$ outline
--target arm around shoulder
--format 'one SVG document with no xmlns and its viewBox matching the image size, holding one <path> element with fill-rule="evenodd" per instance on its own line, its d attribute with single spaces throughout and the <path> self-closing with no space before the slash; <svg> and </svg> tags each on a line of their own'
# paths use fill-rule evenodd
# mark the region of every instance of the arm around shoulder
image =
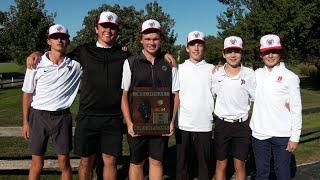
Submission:
<svg viewBox="0 0 320 180">
<path fill-rule="evenodd" d="M 40 61 L 41 57 L 43 54 L 41 52 L 37 51 L 32 53 L 27 57 L 26 64 L 28 69 L 35 69 L 37 65 Z"/>
</svg>

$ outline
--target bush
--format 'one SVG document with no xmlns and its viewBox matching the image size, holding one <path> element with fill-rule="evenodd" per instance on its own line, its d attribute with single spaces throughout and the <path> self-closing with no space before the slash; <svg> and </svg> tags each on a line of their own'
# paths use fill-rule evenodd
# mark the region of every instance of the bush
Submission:
<svg viewBox="0 0 320 180">
<path fill-rule="evenodd" d="M 315 65 L 311 64 L 301 63 L 299 64 L 298 64 L 297 68 L 299 72 L 299 74 L 304 76 L 315 77 L 317 73 L 317 69 Z"/>
</svg>

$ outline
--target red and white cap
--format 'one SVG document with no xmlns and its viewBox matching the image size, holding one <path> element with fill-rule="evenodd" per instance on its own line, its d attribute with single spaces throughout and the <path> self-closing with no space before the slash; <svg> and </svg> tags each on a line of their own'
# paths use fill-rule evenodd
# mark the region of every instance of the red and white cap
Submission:
<svg viewBox="0 0 320 180">
<path fill-rule="evenodd" d="M 197 31 L 193 31 L 189 33 L 187 39 L 187 43 L 188 43 L 195 40 L 199 40 L 205 42 L 205 34 L 203 32 Z"/>
<path fill-rule="evenodd" d="M 48 38 L 49 37 L 54 34 L 59 34 L 57 33 L 61 34 L 64 34 L 68 36 L 69 37 L 68 29 L 62 25 L 58 24 L 56 24 L 52 26 L 49 28 L 48 34 Z"/>
<path fill-rule="evenodd" d="M 261 36 L 260 43 L 260 52 L 264 52 L 268 50 L 281 50 L 282 48 L 282 47 L 279 36 L 273 34 L 269 34 L 267 35 L 266 35 L 262 37 Z"/>
<path fill-rule="evenodd" d="M 225 37 L 224 44 L 224 50 L 227 49 L 233 48 L 234 49 L 243 49 L 243 42 L 241 38 L 237 36 L 230 36 L 226 38 Z"/>
<path fill-rule="evenodd" d="M 98 24 L 107 23 L 112 23 L 116 25 L 118 25 L 118 16 L 114 13 L 109 11 L 105 11 L 101 13 L 99 17 Z"/>
<path fill-rule="evenodd" d="M 142 33 L 147 30 L 152 29 L 159 30 L 159 31 L 161 30 L 161 26 L 159 22 L 153 19 L 149 19 L 149 20 L 144 21 L 142 25 L 141 32 Z"/>
</svg>

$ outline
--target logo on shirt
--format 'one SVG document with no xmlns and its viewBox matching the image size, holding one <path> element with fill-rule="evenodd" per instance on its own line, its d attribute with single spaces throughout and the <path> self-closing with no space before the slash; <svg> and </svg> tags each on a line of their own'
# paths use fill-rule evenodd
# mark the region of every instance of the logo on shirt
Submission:
<svg viewBox="0 0 320 180">
<path fill-rule="evenodd" d="M 282 78 L 282 76 L 278 76 L 277 81 L 275 82 L 282 83 L 283 76 Z"/>
<path fill-rule="evenodd" d="M 167 71 L 167 67 L 166 66 L 162 66 L 162 70 L 165 71 Z"/>
<path fill-rule="evenodd" d="M 241 79 L 241 85 L 245 84 L 245 80 L 243 79 Z"/>
<path fill-rule="evenodd" d="M 44 69 L 43 73 L 44 71 L 44 73 L 48 72 L 48 69 Z"/>
<path fill-rule="evenodd" d="M 71 65 L 67 65 L 68 70 L 71 71 L 72 67 Z"/>
</svg>

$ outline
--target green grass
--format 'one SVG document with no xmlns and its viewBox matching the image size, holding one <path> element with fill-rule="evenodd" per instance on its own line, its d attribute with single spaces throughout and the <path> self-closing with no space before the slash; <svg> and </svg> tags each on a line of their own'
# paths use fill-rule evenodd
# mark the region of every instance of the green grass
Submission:
<svg viewBox="0 0 320 180">
<path fill-rule="evenodd" d="M 16 88 L 12 89 L 0 89 L 0 126 L 20 126 L 22 121 L 22 110 L 21 106 L 22 98 L 22 93 L 21 88 Z M 303 108 L 305 109 L 309 108 L 320 107 L 320 91 L 315 91 L 302 89 L 301 92 Z M 75 100 L 71 107 L 71 111 L 73 115 L 74 119 L 76 115 L 78 110 L 79 102 L 79 95 L 78 95 Z"/>
<path fill-rule="evenodd" d="M 314 132 L 310 134 L 305 136 L 301 136 L 300 141 L 300 143 L 297 150 L 295 154 L 295 156 L 297 163 L 298 164 L 316 161 L 320 161 L 320 151 L 319 153 L 320 145 L 320 131 L 316 132 Z M 320 127 L 320 113 L 313 113 L 315 114 L 310 114 L 303 117 L 303 126 L 302 124 L 303 129 L 318 128 Z"/>
<path fill-rule="evenodd" d="M 0 126 L 20 126 L 22 123 L 22 97 L 23 91 L 19 88 L 16 88 L 12 89 L 0 89 Z M 73 115 L 74 119 L 75 118 L 78 108 L 79 96 L 77 96 L 74 102 L 71 107 L 71 111 Z"/>
<path fill-rule="evenodd" d="M 14 63 L 0 63 L 0 73 L 18 72 L 24 72 L 25 70 L 25 66 L 20 66 Z"/>
<path fill-rule="evenodd" d="M 320 91 L 316 91 L 303 89 L 301 90 L 301 94 L 303 106 L 304 109 L 318 107 L 320 107 Z"/>
</svg>

